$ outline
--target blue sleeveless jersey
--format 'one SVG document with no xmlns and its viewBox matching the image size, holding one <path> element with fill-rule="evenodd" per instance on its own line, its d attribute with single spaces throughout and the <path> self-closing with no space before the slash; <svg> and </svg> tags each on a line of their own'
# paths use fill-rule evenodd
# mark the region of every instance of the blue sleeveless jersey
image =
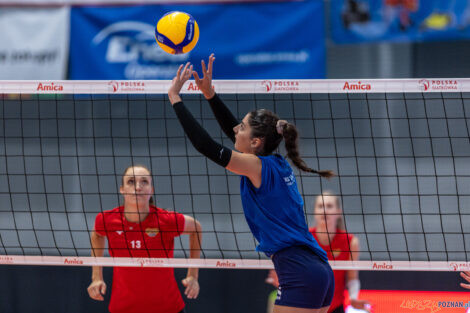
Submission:
<svg viewBox="0 0 470 313">
<path fill-rule="evenodd" d="M 255 188 L 247 176 L 242 176 L 240 186 L 243 208 L 248 225 L 259 244 L 255 250 L 264 252 L 269 256 L 284 248 L 297 245 L 306 245 L 324 260 L 328 261 L 326 252 L 320 247 L 309 231 L 305 218 L 303 208 L 303 200 L 299 192 L 293 171 L 288 162 L 281 155 L 272 155 L 268 156 L 259 156 L 262 162 L 262 180 L 260 188 Z"/>
</svg>

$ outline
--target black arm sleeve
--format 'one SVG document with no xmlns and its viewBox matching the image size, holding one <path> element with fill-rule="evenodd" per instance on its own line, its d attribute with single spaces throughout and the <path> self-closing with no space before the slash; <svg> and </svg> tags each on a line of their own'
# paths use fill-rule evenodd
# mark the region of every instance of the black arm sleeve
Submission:
<svg viewBox="0 0 470 313">
<path fill-rule="evenodd" d="M 211 160 L 225 168 L 228 164 L 231 158 L 232 150 L 214 141 L 206 131 L 196 120 L 185 106 L 183 102 L 177 102 L 173 107 L 180 122 L 186 134 L 195 148 L 202 154 Z"/>
<path fill-rule="evenodd" d="M 212 98 L 208 100 L 209 104 L 220 126 L 226 135 L 235 143 L 235 134 L 233 128 L 239 124 L 239 122 L 218 96 L 216 93 Z"/>
</svg>

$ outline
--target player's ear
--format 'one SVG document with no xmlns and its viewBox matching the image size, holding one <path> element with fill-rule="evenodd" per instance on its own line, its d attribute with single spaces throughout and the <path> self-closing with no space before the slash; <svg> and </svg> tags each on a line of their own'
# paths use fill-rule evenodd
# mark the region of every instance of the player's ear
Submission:
<svg viewBox="0 0 470 313">
<path fill-rule="evenodd" d="M 261 148 L 263 144 L 263 139 L 261 138 L 255 137 L 251 139 L 251 145 L 254 150 L 257 150 Z"/>
</svg>

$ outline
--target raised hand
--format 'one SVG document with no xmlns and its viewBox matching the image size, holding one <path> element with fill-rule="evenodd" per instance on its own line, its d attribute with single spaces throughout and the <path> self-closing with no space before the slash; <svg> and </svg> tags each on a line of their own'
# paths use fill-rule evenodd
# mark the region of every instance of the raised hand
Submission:
<svg viewBox="0 0 470 313">
<path fill-rule="evenodd" d="M 196 71 L 193 71 L 192 73 L 195 79 L 195 81 L 198 87 L 201 91 L 205 97 L 206 99 L 210 99 L 214 96 L 215 92 L 212 85 L 212 75 L 213 63 L 215 59 L 213 52 L 209 57 L 207 69 L 204 60 L 201 60 L 201 64 L 203 76 L 202 79 L 201 79 Z"/>
<path fill-rule="evenodd" d="M 178 69 L 175 77 L 173 78 L 172 83 L 168 91 L 168 95 L 171 103 L 172 105 L 182 100 L 181 99 L 179 95 L 179 94 L 185 82 L 190 78 L 193 71 L 193 67 L 188 61 L 185 66 L 181 65 L 180 65 Z"/>
</svg>

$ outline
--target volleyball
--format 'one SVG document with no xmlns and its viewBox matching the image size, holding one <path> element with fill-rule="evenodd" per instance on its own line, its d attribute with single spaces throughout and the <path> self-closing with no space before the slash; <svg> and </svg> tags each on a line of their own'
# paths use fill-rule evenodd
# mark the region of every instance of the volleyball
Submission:
<svg viewBox="0 0 470 313">
<path fill-rule="evenodd" d="M 189 13 L 174 11 L 166 14 L 159 20 L 156 26 L 155 33 L 156 40 L 159 46 L 166 52 L 172 54 L 183 54 L 192 50 L 198 42 L 199 36 L 199 30 L 198 25 L 194 18 Z"/>
</svg>

